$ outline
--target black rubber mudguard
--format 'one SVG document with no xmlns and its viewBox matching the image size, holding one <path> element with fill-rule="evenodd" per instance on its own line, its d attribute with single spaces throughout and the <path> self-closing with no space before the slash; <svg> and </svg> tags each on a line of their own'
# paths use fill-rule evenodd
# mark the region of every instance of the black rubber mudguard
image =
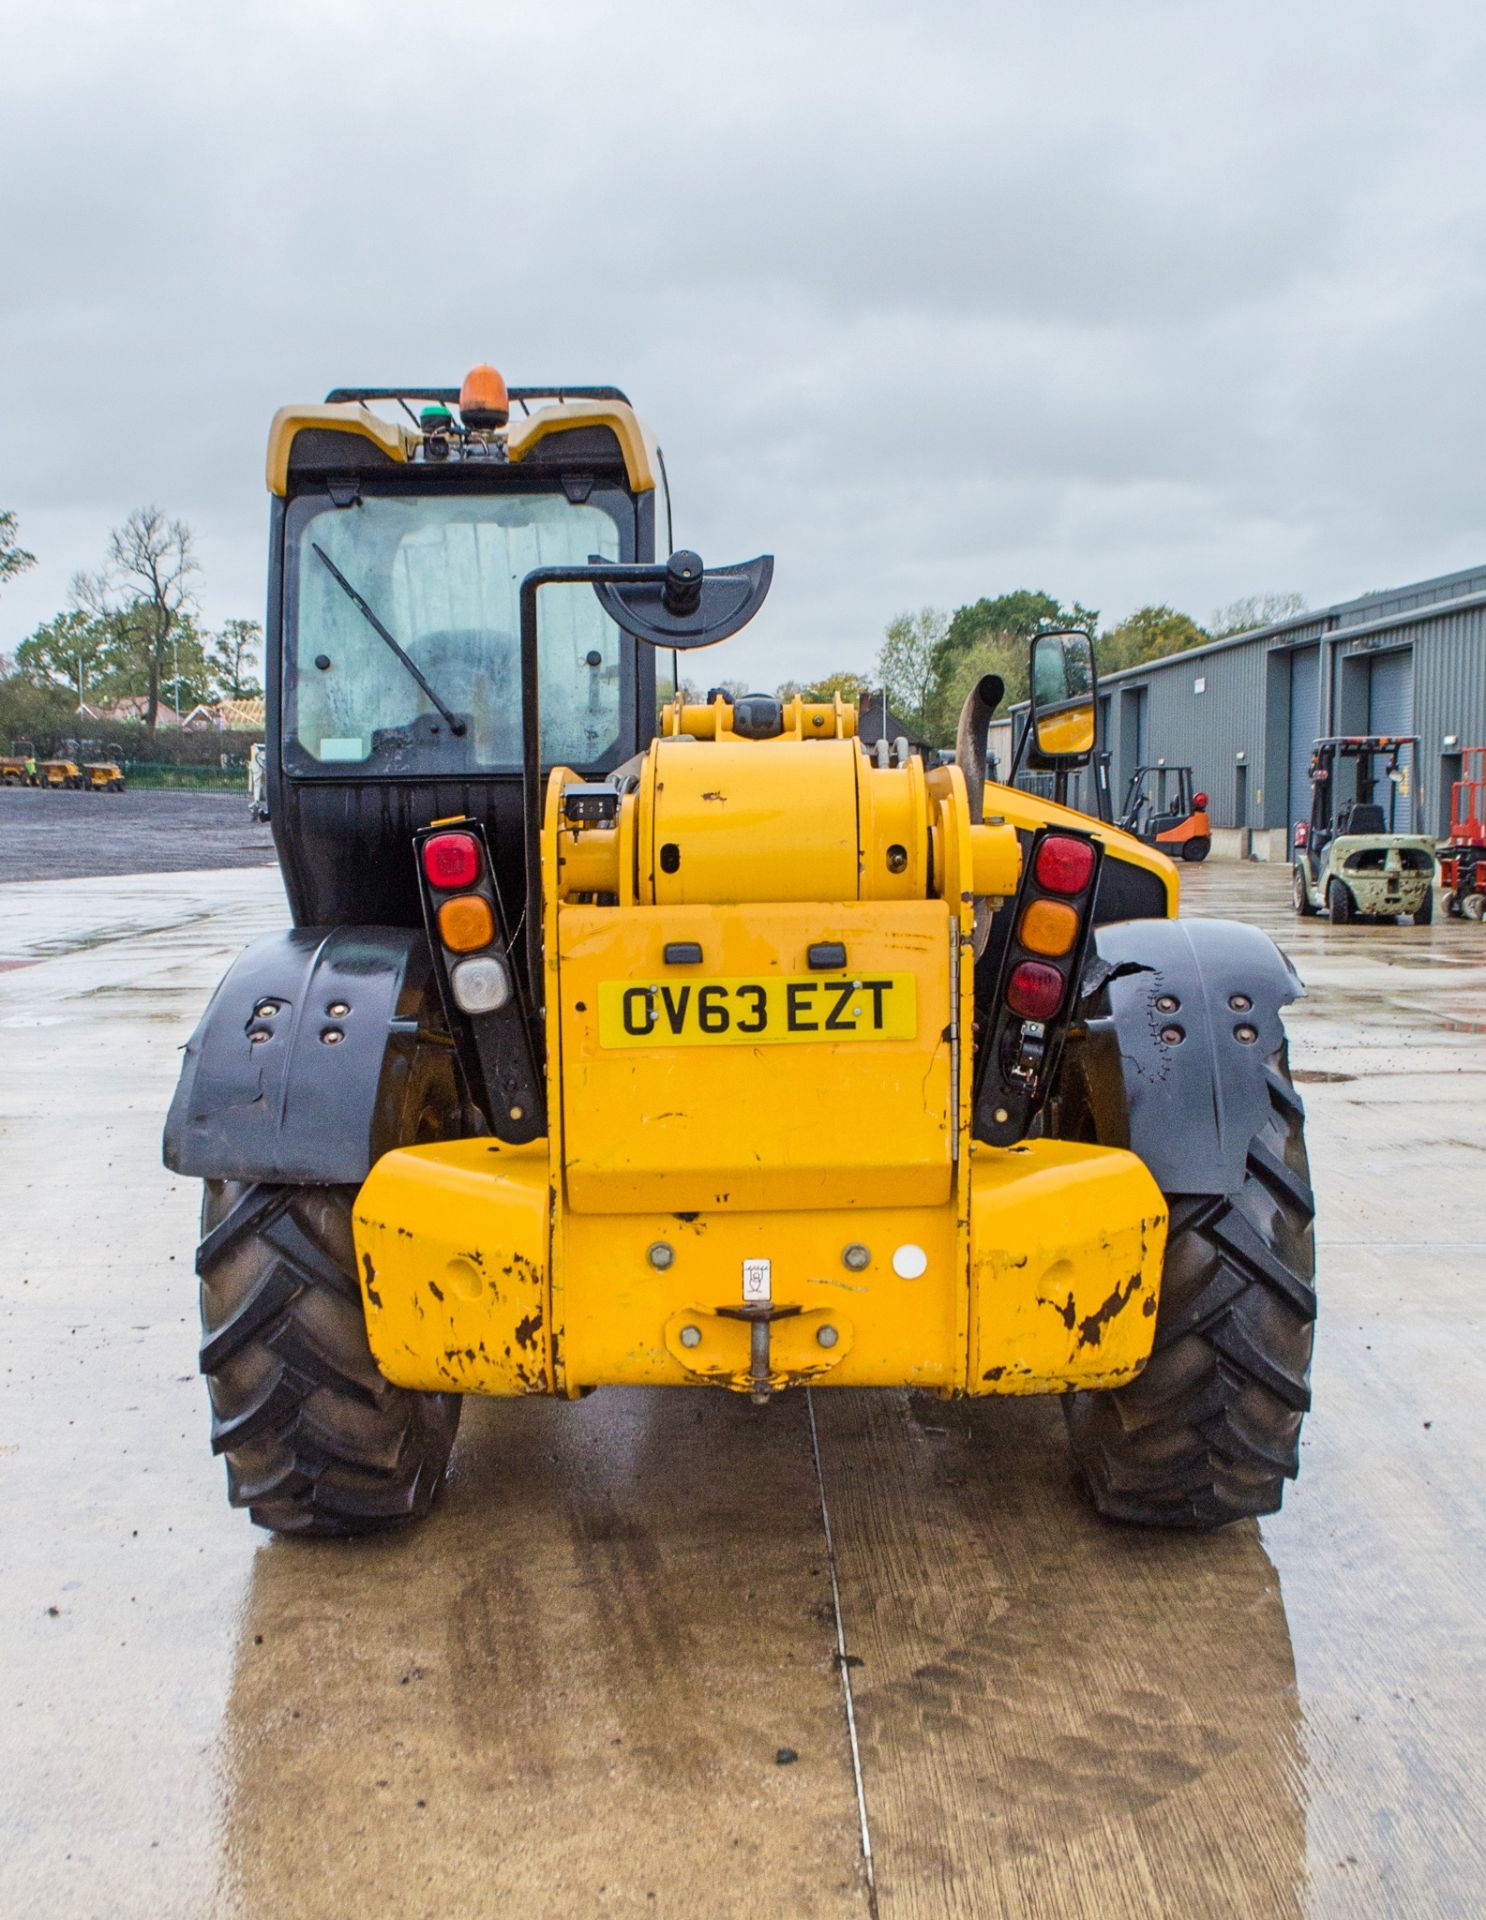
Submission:
<svg viewBox="0 0 1486 1920">
<path fill-rule="evenodd" d="M 1265 1065 L 1285 1042 L 1280 1010 L 1305 992 L 1291 961 L 1262 931 L 1241 922 L 1194 919 L 1122 921 L 1098 927 L 1085 973 L 1090 1088 L 1098 1106 L 1099 1139 L 1137 1152 L 1166 1195 L 1233 1195 L 1243 1184 L 1249 1145 L 1270 1117 L 1270 1093 Z"/>
<path fill-rule="evenodd" d="M 440 1045 L 438 995 L 426 939 L 421 931 L 381 927 L 288 930 L 264 936 L 245 949 L 221 982 L 190 1042 L 165 1128 L 164 1161 L 176 1173 L 200 1178 L 309 1184 L 360 1183 L 382 1153 L 397 1145 L 404 1097 L 420 1037 Z"/>
</svg>

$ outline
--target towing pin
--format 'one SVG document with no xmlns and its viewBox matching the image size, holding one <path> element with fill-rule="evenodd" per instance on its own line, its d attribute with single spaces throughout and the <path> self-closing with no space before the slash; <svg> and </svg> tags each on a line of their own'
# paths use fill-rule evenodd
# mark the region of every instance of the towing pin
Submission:
<svg viewBox="0 0 1486 1920">
<path fill-rule="evenodd" d="M 767 1319 L 760 1318 L 752 1321 L 750 1327 L 750 1355 L 753 1386 L 751 1397 L 755 1405 L 766 1404 L 770 1398 L 769 1374 L 770 1370 L 770 1325 Z"/>
</svg>

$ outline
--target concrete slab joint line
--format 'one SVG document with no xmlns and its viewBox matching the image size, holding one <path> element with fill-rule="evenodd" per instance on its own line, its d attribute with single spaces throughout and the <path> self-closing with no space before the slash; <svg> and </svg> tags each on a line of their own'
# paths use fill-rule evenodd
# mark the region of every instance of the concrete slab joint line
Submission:
<svg viewBox="0 0 1486 1920">
<path fill-rule="evenodd" d="M 837 1665 L 840 1677 L 858 1810 L 860 1839 L 870 1915 L 877 1920 L 878 1911 L 869 1820 L 855 1712 L 853 1688 L 845 1636 L 835 1549 L 822 1467 L 813 1393 L 808 1388 L 805 1394 L 831 1590 L 836 1640 Z"/>
</svg>

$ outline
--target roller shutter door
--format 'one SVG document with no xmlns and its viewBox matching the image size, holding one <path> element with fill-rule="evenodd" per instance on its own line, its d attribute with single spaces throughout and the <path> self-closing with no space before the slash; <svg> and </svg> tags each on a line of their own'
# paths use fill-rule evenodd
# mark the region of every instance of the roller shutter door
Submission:
<svg viewBox="0 0 1486 1920">
<path fill-rule="evenodd" d="M 1288 821 L 1310 820 L 1311 788 L 1309 773 L 1311 749 L 1319 729 L 1319 647 L 1311 647 L 1294 651 L 1290 657 L 1290 760 Z"/>
<path fill-rule="evenodd" d="M 1369 664 L 1369 730 L 1372 734 L 1390 736 L 1406 735 L 1413 730 L 1413 649 L 1408 648 L 1376 656 Z M 1417 771 L 1414 751 L 1410 750 L 1404 762 L 1408 770 L 1408 794 L 1400 792 L 1394 817 L 1395 829 L 1400 832 L 1412 832 Z"/>
</svg>

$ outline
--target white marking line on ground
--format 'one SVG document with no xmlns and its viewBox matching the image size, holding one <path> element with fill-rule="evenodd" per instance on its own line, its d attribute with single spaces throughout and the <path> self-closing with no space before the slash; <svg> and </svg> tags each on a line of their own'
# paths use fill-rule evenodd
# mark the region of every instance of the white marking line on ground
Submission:
<svg viewBox="0 0 1486 1920">
<path fill-rule="evenodd" d="M 874 1869 L 868 1815 L 855 1713 L 851 1672 L 848 1662 L 834 1544 L 822 1468 L 812 1390 L 806 1388 L 805 1394 L 831 1587 L 839 1672 L 841 1681 L 859 1816 L 860 1837 L 868 1896 L 869 1912 L 876 1920 L 877 1910 Z"/>
</svg>

